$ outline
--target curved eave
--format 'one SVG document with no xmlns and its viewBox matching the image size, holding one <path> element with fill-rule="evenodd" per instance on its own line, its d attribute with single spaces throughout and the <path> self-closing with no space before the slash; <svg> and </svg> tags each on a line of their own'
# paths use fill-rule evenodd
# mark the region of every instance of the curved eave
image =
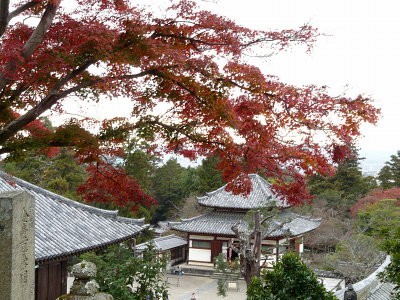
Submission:
<svg viewBox="0 0 400 300">
<path fill-rule="evenodd" d="M 39 258 L 35 258 L 35 264 L 40 264 L 47 263 L 53 261 L 70 259 L 74 256 L 93 251 L 102 249 L 130 240 L 134 238 L 140 234 L 140 232 L 139 232 L 130 236 L 118 239 L 105 243 L 99 245 L 95 245 L 88 247 L 64 253 L 60 255 L 53 255 Z"/>
</svg>

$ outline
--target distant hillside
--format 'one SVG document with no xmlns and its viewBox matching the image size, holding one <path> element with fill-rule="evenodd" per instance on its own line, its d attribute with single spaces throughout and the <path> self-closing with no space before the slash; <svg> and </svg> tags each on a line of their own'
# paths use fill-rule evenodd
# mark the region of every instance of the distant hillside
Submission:
<svg viewBox="0 0 400 300">
<path fill-rule="evenodd" d="M 395 155 L 397 151 L 389 150 L 376 151 L 360 150 L 360 156 L 361 158 L 365 158 L 361 163 L 363 174 L 366 175 L 376 176 L 377 174 L 387 161 L 389 161 L 391 155 Z"/>
</svg>

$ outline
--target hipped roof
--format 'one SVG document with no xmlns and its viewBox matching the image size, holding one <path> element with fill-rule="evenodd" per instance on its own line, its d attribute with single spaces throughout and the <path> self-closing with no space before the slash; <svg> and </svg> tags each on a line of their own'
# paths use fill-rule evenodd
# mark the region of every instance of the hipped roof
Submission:
<svg viewBox="0 0 400 300">
<path fill-rule="evenodd" d="M 245 230 L 248 228 L 248 224 L 244 221 L 245 213 L 235 212 L 212 211 L 203 215 L 189 219 L 182 219 L 181 222 L 169 222 L 169 225 L 172 229 L 185 232 L 218 235 L 232 236 L 236 234 L 231 229 L 232 226 L 239 222 L 238 230 Z M 274 218 L 269 223 L 269 233 L 262 238 L 276 238 L 286 236 L 296 236 L 304 234 L 317 228 L 322 223 L 322 219 L 313 219 L 289 212 L 284 210 L 278 212 Z"/>
<path fill-rule="evenodd" d="M 229 209 L 248 210 L 255 208 L 273 206 L 283 208 L 288 207 L 286 200 L 282 197 L 276 195 L 271 189 L 271 184 L 256 174 L 249 174 L 252 185 L 252 189 L 248 196 L 238 195 L 233 195 L 232 193 L 225 191 L 226 185 L 212 192 L 206 194 L 206 196 L 196 198 L 199 205 L 208 207 Z"/>
<path fill-rule="evenodd" d="M 0 172 L 0 192 L 4 192 L 20 190 L 26 191 L 35 197 L 35 262 L 39 263 L 68 257 L 85 252 L 119 243 L 132 238 L 136 236 L 148 226 L 144 226 L 144 219 L 134 219 L 119 217 L 117 211 L 110 211 L 97 208 L 80 203 L 66 198 L 41 188 L 22 180 Z"/>
</svg>

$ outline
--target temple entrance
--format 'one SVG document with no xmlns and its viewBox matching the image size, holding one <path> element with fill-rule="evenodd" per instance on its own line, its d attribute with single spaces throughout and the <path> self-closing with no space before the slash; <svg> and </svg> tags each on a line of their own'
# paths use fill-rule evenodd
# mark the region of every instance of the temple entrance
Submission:
<svg viewBox="0 0 400 300">
<path fill-rule="evenodd" d="M 232 263 L 237 257 L 239 257 L 238 253 L 232 249 L 231 254 L 231 259 Z"/>
</svg>

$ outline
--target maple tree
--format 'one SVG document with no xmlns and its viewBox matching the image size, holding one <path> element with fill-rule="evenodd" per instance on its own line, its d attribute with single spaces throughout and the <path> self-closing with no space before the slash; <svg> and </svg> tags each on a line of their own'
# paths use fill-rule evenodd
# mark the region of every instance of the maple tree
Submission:
<svg viewBox="0 0 400 300">
<path fill-rule="evenodd" d="M 400 200 L 400 188 L 392 188 L 385 190 L 379 189 L 375 189 L 373 190 L 364 197 L 362 198 L 350 209 L 353 216 L 355 216 L 360 212 L 364 211 L 365 210 L 367 206 L 372 205 L 386 199 L 393 199 Z M 400 205 L 400 201 L 396 201 L 399 203 Z"/>
<path fill-rule="evenodd" d="M 101 182 L 117 187 L 126 185 L 119 178 L 107 178 L 111 173 L 101 156 L 121 154 L 123 144 L 133 132 L 163 152 L 180 154 L 192 159 L 199 156 L 216 155 L 220 157 L 219 167 L 230 191 L 248 193 L 251 187 L 247 174 L 263 170 L 268 176 L 276 179 L 275 189 L 286 195 L 289 202 L 293 204 L 309 198 L 305 178 L 313 173 L 333 174 L 334 168 L 331 163 L 342 161 L 350 152 L 349 147 L 360 134 L 360 125 L 364 122 L 376 124 L 379 113 L 368 97 L 329 96 L 327 88 L 314 86 L 298 87 L 283 83 L 273 76 L 263 74 L 257 67 L 246 62 L 246 55 L 265 54 L 266 49 L 284 50 L 295 44 L 305 44 L 310 50 L 318 35 L 317 30 L 307 25 L 295 30 L 272 31 L 250 30 L 224 17 L 200 9 L 190 0 L 172 1 L 163 18 L 158 17 L 148 9 L 130 6 L 129 1 L 91 0 L 78 0 L 75 7 L 66 9 L 67 2 L 60 0 L 48 0 L 18 1 L 13 7 L 8 0 L 2 0 L 0 8 L 0 31 L 1 39 L 0 62 L 0 154 L 9 154 L 9 158 L 19 158 L 27 149 L 36 149 L 43 153 L 57 154 L 56 147 L 72 147 L 79 162 L 93 163 L 89 170 L 93 175 L 81 191 L 91 191 L 91 185 L 98 189 Z M 45 113 L 65 113 L 65 99 L 72 96 L 84 103 L 92 101 L 105 102 L 117 97 L 132 99 L 132 118 L 94 119 L 89 116 L 71 118 L 53 131 L 48 130 L 38 118 Z M 129 194 L 140 187 L 130 181 Z M 166 107 L 159 115 L 156 109 L 160 103 Z M 149 203 L 149 198 L 142 194 L 141 203 Z M 98 132 L 90 129 L 93 124 L 99 127 Z M 289 182 L 283 180 L 289 176 L 294 179 Z M 106 187 L 106 193 L 113 190 Z"/>
</svg>

